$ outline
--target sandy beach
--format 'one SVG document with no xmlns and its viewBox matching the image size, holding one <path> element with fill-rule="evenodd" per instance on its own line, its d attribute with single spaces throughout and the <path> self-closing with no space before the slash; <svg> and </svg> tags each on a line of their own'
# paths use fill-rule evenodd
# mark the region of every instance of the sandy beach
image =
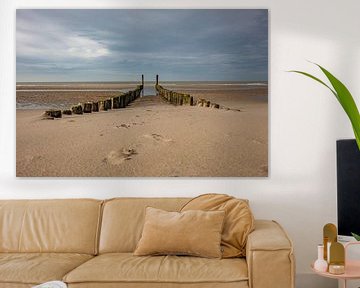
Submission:
<svg viewBox="0 0 360 288">
<path fill-rule="evenodd" d="M 205 98 L 234 110 L 216 109 L 193 106 L 174 106 L 165 102 L 157 96 L 147 96 L 137 99 L 126 108 L 81 115 L 73 115 L 53 120 L 43 120 L 43 109 L 17 109 L 17 176 L 57 176 L 70 177 L 74 176 L 125 177 L 133 176 L 148 177 L 164 176 L 169 177 L 188 177 L 192 176 L 207 177 L 263 177 L 268 175 L 268 119 L 267 86 L 251 87 L 244 85 L 209 85 L 205 83 L 200 85 L 163 85 L 169 89 L 189 93 L 196 98 Z M 56 102 L 60 105 L 88 100 L 90 96 L 99 99 L 106 91 L 94 91 L 90 94 L 82 94 L 75 91 L 61 92 L 44 91 L 36 96 L 30 92 L 21 92 L 19 86 L 17 93 L 17 103 L 34 102 L 44 104 Z M 90 90 L 121 89 L 133 88 L 132 84 L 114 87 L 94 85 L 85 87 Z M 49 89 L 38 85 L 35 90 L 73 90 L 78 89 L 73 87 L 67 88 L 51 85 Z M 54 93 L 59 93 L 57 98 Z"/>
</svg>

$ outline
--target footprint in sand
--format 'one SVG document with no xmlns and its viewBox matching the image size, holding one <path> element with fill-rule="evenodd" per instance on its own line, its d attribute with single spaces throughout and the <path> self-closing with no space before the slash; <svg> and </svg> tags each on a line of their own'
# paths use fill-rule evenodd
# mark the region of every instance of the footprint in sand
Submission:
<svg viewBox="0 0 360 288">
<path fill-rule="evenodd" d="M 133 156 L 138 154 L 136 150 L 134 148 L 128 147 L 130 148 L 124 148 L 120 150 L 116 151 L 111 151 L 108 155 L 103 161 L 112 165 L 121 165 L 124 161 L 129 160 L 131 160 Z"/>
<path fill-rule="evenodd" d="M 173 140 L 169 138 L 165 138 L 165 137 L 159 134 L 153 133 L 149 135 L 148 134 L 144 135 L 145 138 L 149 138 L 154 140 L 158 142 L 174 142 Z"/>
<path fill-rule="evenodd" d="M 126 129 L 130 128 L 130 124 L 120 124 L 122 125 L 117 125 L 116 128 L 126 128 Z"/>
<path fill-rule="evenodd" d="M 144 125 L 145 122 L 131 122 L 133 123 L 124 124 L 124 123 L 120 125 L 117 125 L 114 127 L 119 128 L 124 128 L 128 129 L 132 126 L 140 125 Z"/>
</svg>

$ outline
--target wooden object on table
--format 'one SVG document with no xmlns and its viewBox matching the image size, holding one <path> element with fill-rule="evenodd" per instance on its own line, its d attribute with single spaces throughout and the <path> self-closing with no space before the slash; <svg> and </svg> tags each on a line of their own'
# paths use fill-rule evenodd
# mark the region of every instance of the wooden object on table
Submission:
<svg viewBox="0 0 360 288">
<path fill-rule="evenodd" d="M 329 264 L 328 253 L 328 243 L 332 243 L 337 242 L 337 228 L 334 224 L 330 223 L 327 223 L 323 228 L 323 235 L 324 253 L 324 258 Z"/>
<path fill-rule="evenodd" d="M 347 281 L 350 280 L 355 280 L 360 279 L 360 259 L 356 260 L 349 260 L 348 253 L 347 251 L 349 247 L 355 245 L 359 245 L 360 247 L 360 241 L 356 242 L 349 242 L 344 245 L 345 257 L 345 273 L 343 274 L 335 275 L 337 274 L 332 274 L 328 272 L 322 272 L 315 270 L 313 264 L 311 266 L 312 270 L 317 274 L 323 277 L 324 277 L 341 280 L 343 281 L 343 288 L 347 288 Z"/>
</svg>

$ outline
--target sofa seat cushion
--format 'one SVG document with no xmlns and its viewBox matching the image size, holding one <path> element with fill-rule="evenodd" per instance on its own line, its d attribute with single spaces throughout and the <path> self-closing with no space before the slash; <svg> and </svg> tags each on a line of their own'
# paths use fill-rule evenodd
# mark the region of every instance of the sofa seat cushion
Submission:
<svg viewBox="0 0 360 288">
<path fill-rule="evenodd" d="M 78 266 L 92 258 L 93 256 L 85 254 L 59 253 L 0 253 L 0 283 L 2 284 L 6 283 L 31 284 L 38 284 L 54 280 L 62 280 L 63 276 Z"/>
<path fill-rule="evenodd" d="M 181 256 L 135 256 L 130 253 L 111 253 L 98 256 L 78 267 L 64 277 L 64 281 L 68 283 L 99 283 L 103 282 L 114 283 L 118 282 L 131 283 L 228 283 L 240 282 L 244 281 L 247 285 L 248 276 L 247 265 L 244 259 L 209 259 L 197 257 Z"/>
</svg>

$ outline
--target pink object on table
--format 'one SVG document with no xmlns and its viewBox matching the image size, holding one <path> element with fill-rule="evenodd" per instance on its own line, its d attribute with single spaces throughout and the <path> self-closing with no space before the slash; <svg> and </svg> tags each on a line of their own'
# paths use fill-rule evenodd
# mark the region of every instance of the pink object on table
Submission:
<svg viewBox="0 0 360 288">
<path fill-rule="evenodd" d="M 356 242 L 350 242 L 345 244 L 345 273 L 336 275 L 337 274 L 332 274 L 328 272 L 321 272 L 314 269 L 314 264 L 311 265 L 312 270 L 317 274 L 324 277 L 336 279 L 340 280 L 344 280 L 344 284 L 343 287 L 346 288 L 347 283 L 347 279 L 348 280 L 360 279 L 360 259 L 358 260 L 347 260 L 347 249 L 349 246 L 356 245 L 360 245 L 360 241 Z"/>
</svg>

